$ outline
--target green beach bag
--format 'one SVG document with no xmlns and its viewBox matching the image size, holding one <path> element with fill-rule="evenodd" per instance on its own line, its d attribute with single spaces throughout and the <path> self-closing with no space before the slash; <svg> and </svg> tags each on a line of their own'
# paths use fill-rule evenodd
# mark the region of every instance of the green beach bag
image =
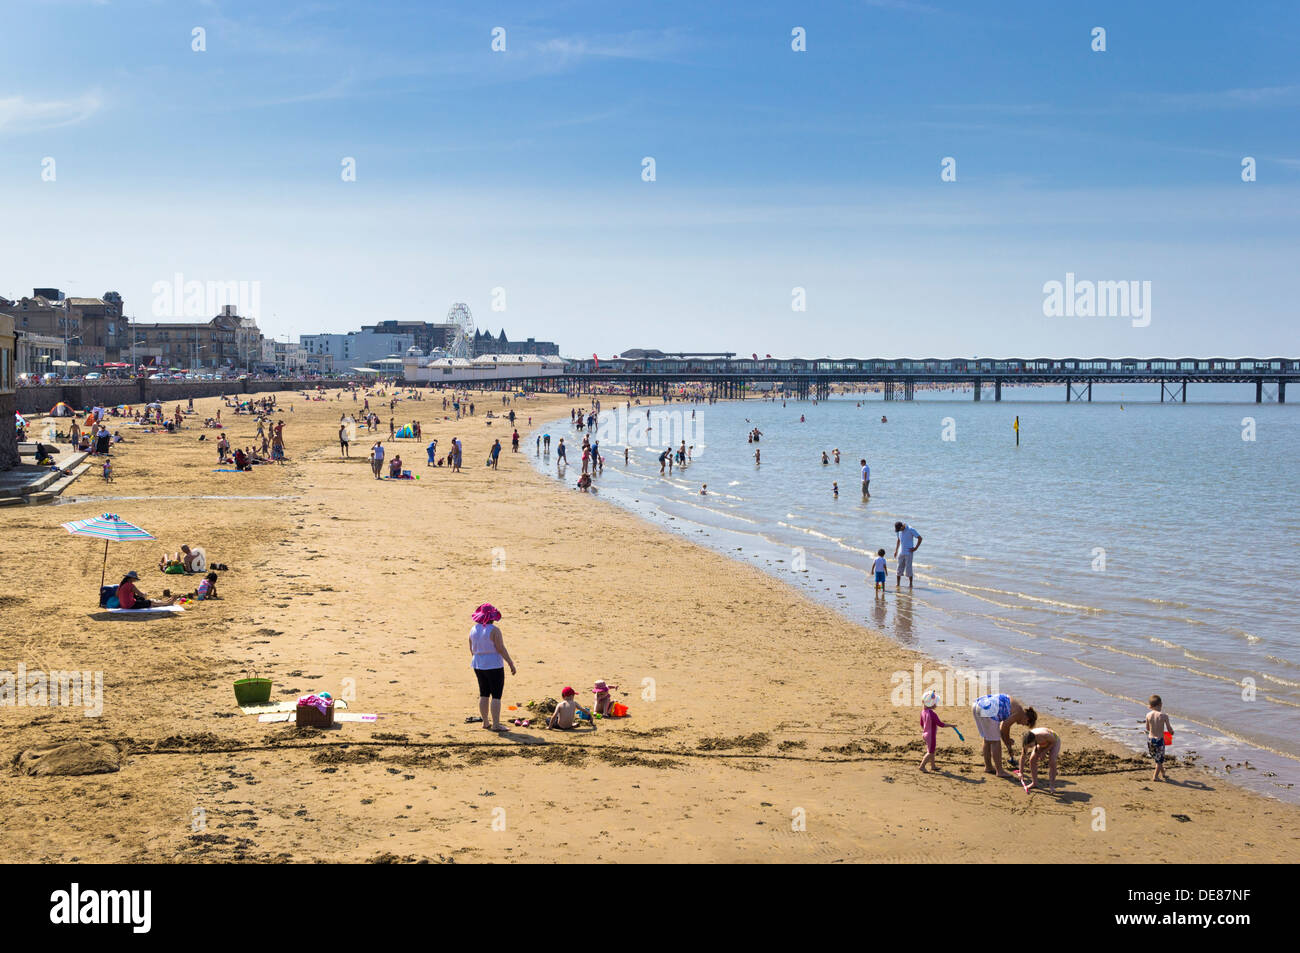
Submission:
<svg viewBox="0 0 1300 953">
<path fill-rule="evenodd" d="M 256 705 L 269 703 L 272 686 L 272 679 L 258 677 L 255 669 L 246 669 L 245 673 L 246 677 L 234 682 L 234 691 L 237 702 L 240 706 Z"/>
</svg>

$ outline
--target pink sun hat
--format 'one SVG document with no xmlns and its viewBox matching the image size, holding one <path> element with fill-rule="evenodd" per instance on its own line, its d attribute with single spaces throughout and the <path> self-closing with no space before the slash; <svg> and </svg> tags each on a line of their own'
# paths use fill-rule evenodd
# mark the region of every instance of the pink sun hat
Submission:
<svg viewBox="0 0 1300 953">
<path fill-rule="evenodd" d="M 489 603 L 483 603 L 476 609 L 472 615 L 473 621 L 479 624 L 490 624 L 502 619 L 502 613 Z"/>
<path fill-rule="evenodd" d="M 594 694 L 608 693 L 612 688 L 616 688 L 619 686 L 608 686 L 604 679 L 597 679 L 591 692 Z"/>
</svg>

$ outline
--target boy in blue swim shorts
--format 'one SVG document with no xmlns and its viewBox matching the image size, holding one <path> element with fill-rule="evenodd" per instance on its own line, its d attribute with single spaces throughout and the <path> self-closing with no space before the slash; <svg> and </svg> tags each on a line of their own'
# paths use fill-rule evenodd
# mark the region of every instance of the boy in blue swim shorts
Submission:
<svg viewBox="0 0 1300 953">
<path fill-rule="evenodd" d="M 875 587 L 877 593 L 883 594 L 887 575 L 887 564 L 885 556 L 885 551 L 882 547 L 878 552 L 873 564 Z"/>
</svg>

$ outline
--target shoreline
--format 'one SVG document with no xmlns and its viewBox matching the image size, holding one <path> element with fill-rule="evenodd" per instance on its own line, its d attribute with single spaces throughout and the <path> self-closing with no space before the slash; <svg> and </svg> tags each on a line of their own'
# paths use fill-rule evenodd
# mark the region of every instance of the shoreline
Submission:
<svg viewBox="0 0 1300 953">
<path fill-rule="evenodd" d="M 423 444 L 396 442 L 421 481 L 373 481 L 362 450 L 343 462 L 334 438 L 339 410 L 355 410 L 350 401 L 297 405 L 286 432 L 290 464 L 216 475 L 195 430 L 131 443 L 110 496 L 263 495 L 291 500 L 139 501 L 121 513 L 161 537 L 128 555 L 114 548 L 109 567 L 150 566 L 158 551 L 194 539 L 232 568 L 222 600 L 160 623 L 89 622 L 83 580 L 103 550 L 59 535 L 58 522 L 94 514 L 93 501 L 28 509 L 0 545 L 0 563 L 11 569 L 13 633 L 3 636 L 5 666 L 102 668 L 109 705 L 97 720 L 60 710 L 0 709 L 13 753 L 45 739 L 112 738 L 128 750 L 122 772 L 81 778 L 15 777 L 0 803 L 13 822 L 16 859 L 109 861 L 429 859 L 876 862 L 894 859 L 1066 861 L 1282 861 L 1300 858 L 1296 810 L 1174 763 L 1174 785 L 1150 785 L 1150 764 L 1070 727 L 1056 798 L 983 776 L 972 744 L 940 739 L 940 774 L 920 775 L 916 709 L 897 710 L 882 691 L 890 674 L 927 660 L 749 567 L 663 531 L 616 506 L 594 507 L 504 448 L 500 472 L 481 465 L 494 436 L 481 416 L 501 395 L 487 394 L 475 419 L 426 422 L 436 402 L 401 403 L 395 415 L 420 418 L 428 437 L 464 439 L 466 468 L 460 475 L 423 467 Z M 632 715 L 584 736 L 522 729 L 497 738 L 463 721 L 476 707 L 464 642 L 474 604 L 494 602 L 520 675 L 507 681 L 508 704 L 558 695 L 559 686 L 608 678 Z M 278 695 L 356 684 L 355 711 L 379 713 L 379 722 L 313 734 L 239 715 L 229 687 L 249 659 L 272 675 Z M 544 398 L 514 406 L 544 427 L 569 399 Z M 161 575 L 148 572 L 143 588 L 161 591 Z M 1094 827 L 1097 806 L 1110 818 L 1104 831 Z M 200 420 L 216 401 L 196 401 Z M 55 558 L 70 571 L 50 576 Z M 491 828 L 498 808 L 507 827 Z"/>
<path fill-rule="evenodd" d="M 679 513 L 671 517 L 659 507 L 665 498 L 659 494 L 647 495 L 648 499 L 635 500 L 636 489 L 629 486 L 606 492 L 596 480 L 592 490 L 600 501 L 632 516 L 652 530 L 666 533 L 725 559 L 732 564 L 757 569 L 766 579 L 784 586 L 794 596 L 810 600 L 874 637 L 882 639 L 905 650 L 919 653 L 925 660 L 927 670 L 988 672 L 1008 669 L 1006 661 L 989 668 L 988 658 L 975 654 L 975 660 L 961 665 L 954 655 L 994 651 L 1009 654 L 1007 647 L 989 646 L 960 632 L 955 633 L 963 652 L 954 647 L 946 660 L 933 654 L 937 647 L 919 648 L 908 647 L 895 637 L 852 614 L 863 607 L 848 602 L 837 603 L 833 595 L 836 590 L 826 587 L 824 593 L 805 580 L 787 578 L 785 573 L 778 572 L 772 558 L 764 555 L 762 547 L 752 553 L 753 543 L 746 538 L 745 557 L 760 557 L 752 562 L 736 553 L 740 548 L 716 538 L 732 535 L 734 530 L 708 522 L 692 523 L 709 539 L 699 540 L 681 524 L 692 521 Z M 1092 725 L 1078 717 L 1058 713 L 1062 706 L 1050 700 L 1038 701 L 1028 694 L 1026 683 L 1037 683 L 1045 689 L 1097 696 L 1084 702 L 1079 715 L 1090 718 L 1095 706 L 1110 701 L 1120 708 L 1127 706 L 1137 711 L 1145 705 L 1144 701 L 1108 693 L 1096 686 L 1068 685 L 1059 677 L 1034 668 L 1027 662 L 1019 662 L 1022 671 L 1021 692 L 1012 692 L 1005 686 L 989 686 L 994 690 L 1030 699 L 1041 715 L 1066 722 L 1109 744 L 1118 745 L 1131 756 L 1146 759 L 1145 743 L 1126 741 L 1122 734 L 1142 734 L 1141 719 L 1133 716 L 1131 726 L 1109 719 Z M 1177 718 L 1187 726 L 1194 726 L 1198 736 L 1213 731 L 1231 738 L 1240 748 L 1238 756 L 1227 763 L 1227 770 L 1217 769 L 1202 755 L 1192 755 L 1197 768 L 1236 788 L 1282 804 L 1297 805 L 1300 801 L 1300 791 L 1279 792 L 1267 789 L 1265 779 L 1255 779 L 1249 770 L 1232 777 L 1232 768 L 1253 765 L 1251 757 L 1272 756 L 1294 763 L 1293 755 L 1267 748 L 1231 734 L 1227 729 L 1202 724 L 1183 714 Z M 580 438 L 568 423 L 558 419 L 540 425 L 558 427 L 567 439 Z M 540 459 L 534 460 L 535 469 L 556 483 L 553 457 L 548 472 Z M 857 582 L 869 586 L 866 572 L 845 567 L 849 577 L 857 577 Z M 837 570 L 828 562 L 822 570 L 829 574 Z M 947 630 L 945 642 L 950 642 L 955 634 Z M 1107 714 L 1104 710 L 1093 711 L 1098 719 Z M 889 597 L 895 597 L 895 590 L 886 586 Z M 1058 700 L 1081 703 L 1077 697 Z M 689 500 L 681 500 L 679 505 L 690 506 Z M 623 465 L 620 459 L 614 466 L 616 470 Z M 776 552 L 775 543 L 767 542 Z M 965 704 L 969 716 L 969 699 Z M 945 704 L 946 710 L 955 707 Z"/>
</svg>

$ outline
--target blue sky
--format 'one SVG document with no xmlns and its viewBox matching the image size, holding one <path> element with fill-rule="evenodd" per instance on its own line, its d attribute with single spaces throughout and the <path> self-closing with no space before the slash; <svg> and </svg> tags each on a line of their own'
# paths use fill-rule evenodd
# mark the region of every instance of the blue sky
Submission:
<svg viewBox="0 0 1300 953">
<path fill-rule="evenodd" d="M 387 317 L 440 319 L 453 301 L 468 301 L 480 327 L 559 341 L 566 354 L 612 354 L 629 347 L 847 356 L 1292 354 L 1296 352 L 1294 275 L 1300 240 L 1300 4 L 885 1 L 817 4 L 397 3 L 7 0 L 0 94 L 0 199 L 7 225 L 0 243 L 0 293 L 13 297 L 48 284 L 79 295 L 118 289 L 141 321 L 149 318 L 157 280 L 259 281 L 263 330 L 278 335 L 351 328 Z M 1082 279 L 1152 282 L 1151 325 L 1137 328 L 1121 317 L 1044 317 L 1043 285 L 1070 272 Z M 1241 182 L 1242 157 L 1256 158 L 1257 182 Z M 956 158 L 957 181 L 940 181 L 940 161 Z M 356 182 L 341 181 L 343 157 L 356 159 Z M 506 52 L 492 52 L 492 28 L 505 28 Z M 656 181 L 642 181 L 642 157 L 655 157 Z M 1106 52 L 1093 52 L 1091 30 L 1106 28 Z M 806 30 L 807 51 L 791 50 L 792 28 Z M 791 310 L 793 288 L 806 289 L 807 311 Z M 206 51 L 191 50 L 194 27 L 205 30 Z M 492 311 L 492 289 L 504 288 L 505 311 Z M 40 177 L 46 157 L 55 159 L 55 181 Z"/>
</svg>

